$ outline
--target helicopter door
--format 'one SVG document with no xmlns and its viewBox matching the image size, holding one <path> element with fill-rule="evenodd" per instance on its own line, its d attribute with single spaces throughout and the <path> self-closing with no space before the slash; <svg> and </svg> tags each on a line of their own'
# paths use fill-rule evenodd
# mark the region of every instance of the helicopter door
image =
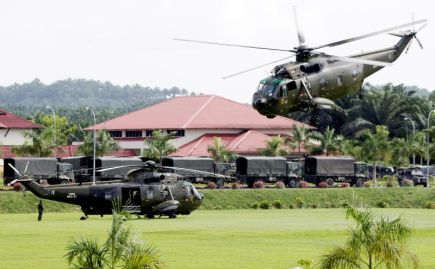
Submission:
<svg viewBox="0 0 435 269">
<path fill-rule="evenodd" d="M 123 188 L 122 191 L 122 201 L 123 205 L 141 205 L 141 197 L 140 188 Z"/>
</svg>

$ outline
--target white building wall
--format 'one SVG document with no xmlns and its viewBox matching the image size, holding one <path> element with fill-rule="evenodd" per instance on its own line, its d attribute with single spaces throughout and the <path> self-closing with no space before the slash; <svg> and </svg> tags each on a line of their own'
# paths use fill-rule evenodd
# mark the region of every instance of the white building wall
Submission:
<svg viewBox="0 0 435 269">
<path fill-rule="evenodd" d="M 0 143 L 3 145 L 23 145 L 25 141 L 25 132 L 28 132 L 32 130 L 30 129 L 9 129 L 9 133 L 7 129 L 0 129 Z"/>
</svg>

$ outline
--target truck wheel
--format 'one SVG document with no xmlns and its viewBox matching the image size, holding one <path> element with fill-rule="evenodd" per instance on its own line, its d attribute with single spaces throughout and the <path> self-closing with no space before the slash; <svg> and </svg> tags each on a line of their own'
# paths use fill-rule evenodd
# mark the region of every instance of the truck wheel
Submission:
<svg viewBox="0 0 435 269">
<path fill-rule="evenodd" d="M 291 188 L 296 188 L 297 186 L 297 180 L 294 178 L 290 178 L 287 184 L 288 187 Z"/>
<path fill-rule="evenodd" d="M 357 178 L 355 185 L 355 186 L 359 188 L 364 186 L 364 179 L 362 178 Z"/>
<path fill-rule="evenodd" d="M 333 187 L 334 186 L 334 182 L 333 178 L 327 178 L 326 181 L 327 186 L 329 187 Z"/>
</svg>

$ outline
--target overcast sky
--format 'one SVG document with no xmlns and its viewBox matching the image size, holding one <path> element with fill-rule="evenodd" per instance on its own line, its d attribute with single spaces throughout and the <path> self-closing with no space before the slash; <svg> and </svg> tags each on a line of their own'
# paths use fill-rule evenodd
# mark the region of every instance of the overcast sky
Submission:
<svg viewBox="0 0 435 269">
<path fill-rule="evenodd" d="M 103 1 L 81 0 L 67 1 L 53 0 L 39 1 L 1 0 L 0 5 L 0 85 L 28 82 L 37 77 L 47 84 L 66 78 L 80 78 L 110 81 L 116 84 L 140 84 L 146 86 L 170 87 L 175 86 L 198 92 L 223 96 L 237 101 L 250 103 L 252 94 L 260 80 L 268 75 L 273 65 L 234 78 L 223 80 L 223 76 L 278 59 L 286 57 L 287 53 L 202 45 L 173 41 L 172 38 L 182 38 L 289 49 L 297 45 L 297 38 L 292 6 L 297 3 L 300 24 L 308 45 L 314 46 L 409 22 L 414 12 L 415 20 L 425 18 L 429 20 L 429 25 L 417 35 L 426 49 L 422 50 L 414 42 L 408 54 L 404 54 L 391 67 L 387 67 L 371 77 L 367 81 L 376 84 L 391 82 L 418 86 L 431 90 L 435 89 L 435 26 L 435 1 L 428 0 L 364 1 L 337 0 L 319 1 L 263 0 L 146 0 Z M 399 38 L 384 34 L 379 36 L 324 51 L 331 54 L 344 55 L 392 46 Z"/>
</svg>

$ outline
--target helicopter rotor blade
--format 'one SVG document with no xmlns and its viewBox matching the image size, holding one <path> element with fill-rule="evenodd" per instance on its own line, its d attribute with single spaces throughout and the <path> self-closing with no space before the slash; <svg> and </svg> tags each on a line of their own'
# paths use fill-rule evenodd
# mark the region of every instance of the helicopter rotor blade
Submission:
<svg viewBox="0 0 435 269">
<path fill-rule="evenodd" d="M 421 49 L 423 49 L 423 46 L 421 42 L 417 37 L 418 36 L 414 36 L 414 37 Z"/>
<path fill-rule="evenodd" d="M 203 41 L 186 39 L 175 38 L 172 40 L 186 42 L 197 43 L 213 45 L 227 46 L 234 47 L 246 48 L 255 49 L 270 50 L 274 51 L 291 52 L 291 50 L 285 49 L 280 49 L 264 47 L 252 46 L 244 45 L 230 44 L 226 43 L 222 43 Z"/>
<path fill-rule="evenodd" d="M 332 47 L 345 44 L 348 43 L 363 39 L 373 36 L 392 31 L 409 26 L 413 26 L 414 24 L 418 24 L 425 23 L 428 21 L 426 19 L 422 19 L 417 21 L 400 25 L 380 30 L 370 33 L 342 40 L 322 45 L 310 48 L 313 50 L 315 50 L 326 47 Z"/>
<path fill-rule="evenodd" d="M 299 43 L 299 45 L 301 45 L 305 43 L 305 38 L 303 32 L 301 30 L 300 26 L 298 22 L 297 10 L 296 6 L 293 6 L 293 10 L 295 22 L 295 27 L 296 25 L 297 32 Z"/>
<path fill-rule="evenodd" d="M 288 56 L 284 58 L 271 62 L 258 66 L 248 69 L 235 73 L 222 77 L 222 79 L 226 79 L 229 78 L 242 74 L 258 69 L 272 64 L 286 60 L 293 57 L 295 54 L 290 55 L 292 56 Z"/>
<path fill-rule="evenodd" d="M 406 54 L 407 54 L 410 48 L 413 41 L 413 40 L 412 38 L 409 42 L 409 43 L 406 48 L 405 53 Z"/>
<path fill-rule="evenodd" d="M 161 168 L 173 170 L 177 171 L 184 171 L 189 172 L 206 175 L 212 176 L 218 178 L 223 178 L 234 179 L 234 178 L 229 176 L 218 174 L 197 170 L 185 168 L 175 167 L 164 166 L 160 166 Z"/>
<path fill-rule="evenodd" d="M 29 163 L 29 161 L 28 161 L 23 172 L 24 176 L 25 175 L 28 169 Z"/>
<path fill-rule="evenodd" d="M 423 25 L 415 32 L 418 32 L 425 28 L 428 24 L 427 23 Z"/>
<path fill-rule="evenodd" d="M 10 163 L 7 164 L 21 177 L 24 176 Z"/>
<path fill-rule="evenodd" d="M 392 65 L 392 63 L 364 59 L 347 57 L 339 56 L 324 54 L 320 54 L 320 56 L 322 56 L 332 60 L 344 61 L 345 62 L 357 63 L 375 66 L 383 66 L 383 67 Z"/>
</svg>

